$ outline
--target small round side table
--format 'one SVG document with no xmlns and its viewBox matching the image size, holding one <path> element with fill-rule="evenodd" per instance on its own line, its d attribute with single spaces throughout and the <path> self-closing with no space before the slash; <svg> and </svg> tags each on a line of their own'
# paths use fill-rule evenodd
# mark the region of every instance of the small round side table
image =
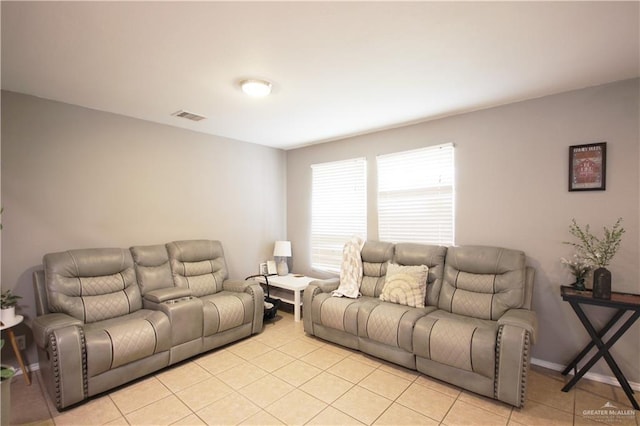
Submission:
<svg viewBox="0 0 640 426">
<path fill-rule="evenodd" d="M 29 373 L 26 368 L 22 357 L 12 328 L 20 324 L 25 318 L 21 315 L 16 315 L 14 322 L 5 324 L 0 322 L 0 331 L 6 331 L 13 348 L 15 354 L 18 361 L 27 385 L 31 385 L 31 380 L 29 376 Z"/>
</svg>

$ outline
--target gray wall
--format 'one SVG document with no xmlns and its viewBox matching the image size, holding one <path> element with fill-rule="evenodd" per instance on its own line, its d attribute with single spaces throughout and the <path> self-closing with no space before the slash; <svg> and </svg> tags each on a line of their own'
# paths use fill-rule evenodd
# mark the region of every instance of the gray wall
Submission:
<svg viewBox="0 0 640 426">
<path fill-rule="evenodd" d="M 559 285 L 571 282 L 569 273 L 559 264 L 559 257 L 570 255 L 568 226 L 572 217 L 597 229 L 623 216 L 626 232 L 621 249 L 611 265 L 614 290 L 640 293 L 639 268 L 640 148 L 639 83 L 637 79 L 474 112 L 286 152 L 8 92 L 2 92 L 2 204 L 5 208 L 2 236 L 2 289 L 10 288 L 23 297 L 19 313 L 33 318 L 34 308 L 31 274 L 46 252 L 85 247 L 127 247 L 134 244 L 158 244 L 177 239 L 198 238 L 220 239 L 224 244 L 231 275 L 239 278 L 254 272 L 258 262 L 270 257 L 273 241 L 288 236 L 293 246 L 292 270 L 322 277 L 310 268 L 309 254 L 310 204 L 310 164 L 362 156 L 369 160 L 369 182 L 375 182 L 375 155 L 449 142 L 456 145 L 456 243 L 497 245 L 524 250 L 537 271 L 534 299 L 541 330 L 533 355 L 539 360 L 562 365 L 589 339 L 568 305 L 559 300 Z M 607 191 L 601 192 L 567 193 L 568 145 L 608 141 Z M 640 383 L 640 328 L 636 325 L 611 351 L 630 380 Z M 376 239 L 375 185 L 369 185 L 369 238 Z M 597 308 L 588 310 L 601 324 L 611 313 Z M 610 376 L 609 369 L 600 362 L 593 371 Z M 32 351 L 27 351 L 28 363 L 37 362 Z M 18 334 L 29 333 L 27 327 L 16 330 Z"/>
<path fill-rule="evenodd" d="M 231 277 L 240 279 L 257 272 L 259 262 L 272 257 L 273 241 L 285 238 L 286 211 L 285 206 L 286 175 L 284 151 L 208 135 L 10 92 L 2 91 L 2 203 L 4 207 L 2 239 L 2 289 L 12 289 L 23 298 L 18 312 L 32 319 L 35 311 L 31 272 L 40 266 L 45 253 L 77 248 L 102 247 L 128 247 L 132 245 L 157 244 L 180 239 L 219 239 L 223 244 Z M 28 363 L 37 362 L 34 349 L 28 351 Z M 15 334 L 30 333 L 23 326 Z M 9 356 L 11 351 L 5 348 L 2 354 Z"/>
<path fill-rule="evenodd" d="M 539 320 L 539 338 L 532 355 L 540 361 L 557 365 L 567 363 L 588 340 L 588 336 L 568 304 L 561 301 L 558 287 L 572 282 L 569 271 L 560 264 L 560 257 L 572 255 L 572 249 L 561 242 L 571 239 L 568 228 L 572 218 L 597 230 L 613 224 L 618 217 L 623 217 L 626 232 L 620 250 L 610 266 L 613 276 L 613 290 L 640 293 L 639 268 L 639 173 L 640 157 L 639 80 L 635 79 L 439 119 L 423 123 L 293 150 L 287 152 L 287 235 L 292 242 L 294 271 L 320 277 L 325 275 L 311 270 L 309 257 L 311 180 L 310 164 L 364 156 L 368 159 L 369 183 L 376 183 L 375 155 L 449 142 L 455 143 L 456 191 L 456 244 L 496 245 L 525 251 L 530 265 L 536 268 L 534 302 Z M 607 191 L 568 192 L 568 145 L 608 141 Z M 640 383 L 640 328 L 636 325 L 611 350 L 629 379 Z M 375 184 L 370 184 L 368 204 L 369 239 L 377 239 Z M 608 309 L 594 308 L 587 311 L 601 324 L 612 314 Z M 592 371 L 611 376 L 608 367 L 601 360 Z"/>
</svg>

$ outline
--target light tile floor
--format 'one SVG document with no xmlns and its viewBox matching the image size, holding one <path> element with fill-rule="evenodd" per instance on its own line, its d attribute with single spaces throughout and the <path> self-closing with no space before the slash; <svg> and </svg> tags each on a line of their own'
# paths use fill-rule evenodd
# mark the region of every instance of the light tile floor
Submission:
<svg viewBox="0 0 640 426">
<path fill-rule="evenodd" d="M 629 402 L 620 388 L 583 379 L 571 392 L 564 393 L 560 390 L 566 379 L 558 373 L 533 366 L 530 373 L 527 402 L 522 410 L 488 399 L 417 373 L 306 335 L 301 322 L 295 323 L 291 314 L 280 311 L 277 320 L 266 323 L 262 333 L 192 359 L 92 399 L 86 403 L 60 413 L 54 407 L 45 392 L 38 372 L 34 373 L 32 386 L 26 386 L 22 377 L 14 377 L 12 384 L 11 424 L 58 425 L 146 425 L 235 425 L 302 425 L 511 425 L 638 425 L 640 415 L 603 417 L 585 414 L 585 410 L 597 410 L 609 403 L 621 409 L 630 409 Z"/>
</svg>

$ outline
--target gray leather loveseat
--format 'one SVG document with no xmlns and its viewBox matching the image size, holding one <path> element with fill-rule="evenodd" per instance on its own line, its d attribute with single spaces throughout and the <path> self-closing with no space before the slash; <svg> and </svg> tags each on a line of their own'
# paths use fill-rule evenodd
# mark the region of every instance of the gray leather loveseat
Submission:
<svg viewBox="0 0 640 426">
<path fill-rule="evenodd" d="M 43 260 L 44 270 L 34 272 L 38 315 L 31 326 L 38 349 L 40 370 L 49 393 L 58 410 L 195 355 L 260 332 L 263 319 L 263 290 L 255 281 L 229 281 L 222 246 L 219 241 L 191 240 L 152 246 L 140 246 L 129 249 L 111 248 L 73 250 L 45 255 Z"/>
<path fill-rule="evenodd" d="M 402 243 L 395 244 L 367 241 L 360 252 L 364 272 L 360 289 L 362 296 L 356 299 L 332 296 L 331 292 L 339 287 L 339 279 L 315 281 L 304 292 L 304 328 L 307 333 L 366 353 L 486 396 L 520 407 L 524 404 L 531 346 L 536 338 L 537 320 L 531 305 L 534 270 L 525 265 L 525 255 L 521 251 L 482 246 L 449 247 Z M 428 271 L 425 293 L 424 308 L 380 300 L 390 263 L 406 266 L 427 265 Z"/>
</svg>

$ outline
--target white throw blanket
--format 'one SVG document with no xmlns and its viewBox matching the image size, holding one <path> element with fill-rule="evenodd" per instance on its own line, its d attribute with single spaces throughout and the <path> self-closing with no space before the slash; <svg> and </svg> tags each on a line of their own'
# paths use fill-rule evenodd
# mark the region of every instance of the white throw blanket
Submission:
<svg viewBox="0 0 640 426">
<path fill-rule="evenodd" d="M 332 291 L 332 296 L 337 297 L 359 298 L 360 294 L 360 287 L 363 275 L 363 267 L 361 255 L 361 250 L 365 242 L 358 237 L 353 237 L 345 245 L 343 249 L 343 259 L 340 274 L 340 284 L 337 290 Z"/>
</svg>

